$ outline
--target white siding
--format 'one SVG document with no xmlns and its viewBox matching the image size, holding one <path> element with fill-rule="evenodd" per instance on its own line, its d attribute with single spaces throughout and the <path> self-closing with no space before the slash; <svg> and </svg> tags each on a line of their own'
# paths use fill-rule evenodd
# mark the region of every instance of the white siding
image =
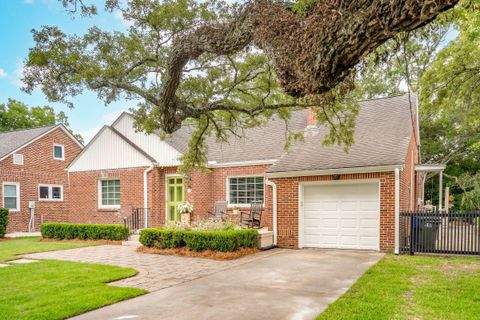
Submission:
<svg viewBox="0 0 480 320">
<path fill-rule="evenodd" d="M 151 165 L 151 161 L 141 153 L 125 141 L 110 129 L 108 127 L 104 127 L 94 139 L 78 157 L 73 161 L 68 170 L 71 172 L 110 169 L 122 168 L 139 167 L 147 166 Z"/>
<path fill-rule="evenodd" d="M 136 132 L 133 126 L 134 120 L 130 114 L 123 113 L 113 126 L 117 130 L 126 137 L 155 159 L 160 166 L 170 166 L 179 165 L 179 161 L 180 153 L 166 142 L 161 140 L 159 136 L 154 134 L 148 135 L 142 132 Z"/>
</svg>

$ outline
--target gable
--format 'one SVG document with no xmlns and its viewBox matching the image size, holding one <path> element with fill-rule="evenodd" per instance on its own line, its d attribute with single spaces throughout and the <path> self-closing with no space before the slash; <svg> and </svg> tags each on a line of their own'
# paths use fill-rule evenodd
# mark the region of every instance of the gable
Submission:
<svg viewBox="0 0 480 320">
<path fill-rule="evenodd" d="M 182 154 L 166 142 L 160 139 L 159 135 L 153 134 L 148 135 L 143 132 L 135 132 L 134 125 L 134 119 L 129 113 L 124 113 L 111 125 L 117 130 L 141 149 L 154 158 L 159 165 L 164 166 L 175 166 L 179 165 L 179 159 Z"/>
<path fill-rule="evenodd" d="M 143 153 L 138 150 L 110 128 L 105 126 L 92 140 L 74 161 L 69 165 L 68 172 L 90 171 L 122 168 L 143 167 L 151 165 L 152 161 Z"/>
</svg>

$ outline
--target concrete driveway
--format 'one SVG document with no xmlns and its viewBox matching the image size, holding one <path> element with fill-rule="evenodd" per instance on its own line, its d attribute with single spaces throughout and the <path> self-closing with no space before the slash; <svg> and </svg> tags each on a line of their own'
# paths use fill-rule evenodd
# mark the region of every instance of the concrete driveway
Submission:
<svg viewBox="0 0 480 320">
<path fill-rule="evenodd" d="M 79 316 L 72 319 L 120 320 L 175 319 L 175 320 L 210 319 L 312 319 L 340 296 L 367 270 L 382 258 L 383 254 L 370 252 L 330 250 L 303 249 L 301 250 L 284 250 L 247 263 L 234 266 L 226 270 L 217 272 L 207 276 L 186 282 L 139 297 L 109 306 Z"/>
</svg>

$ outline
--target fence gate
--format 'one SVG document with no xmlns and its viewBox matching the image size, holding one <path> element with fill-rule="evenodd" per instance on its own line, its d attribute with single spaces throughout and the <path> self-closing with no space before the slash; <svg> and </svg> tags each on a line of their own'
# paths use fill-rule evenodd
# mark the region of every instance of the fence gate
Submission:
<svg viewBox="0 0 480 320">
<path fill-rule="evenodd" d="M 428 253 L 451 254 L 480 255 L 480 211 L 462 212 L 436 212 L 414 211 L 405 211 L 400 213 L 400 253 L 414 254 L 416 252 Z"/>
</svg>

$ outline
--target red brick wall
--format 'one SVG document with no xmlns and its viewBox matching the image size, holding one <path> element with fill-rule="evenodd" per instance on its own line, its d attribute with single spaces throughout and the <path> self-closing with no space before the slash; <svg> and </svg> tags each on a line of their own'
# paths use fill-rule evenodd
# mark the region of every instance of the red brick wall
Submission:
<svg viewBox="0 0 480 320">
<path fill-rule="evenodd" d="M 238 176 L 263 175 L 270 165 L 258 165 L 254 166 L 231 167 L 225 168 L 216 168 L 212 170 L 211 185 L 213 199 L 210 203 L 209 211 L 213 209 L 213 205 L 215 201 L 227 200 L 226 189 L 227 177 Z M 271 187 L 265 186 L 265 200 L 264 211 L 262 215 L 262 225 L 268 227 L 271 231 L 272 227 L 272 218 Z M 241 212 L 248 212 L 249 208 L 241 208 Z M 232 211 L 231 207 L 228 211 Z"/>
<path fill-rule="evenodd" d="M 281 247 L 298 248 L 298 190 L 299 182 L 314 181 L 327 181 L 332 180 L 332 176 L 312 176 L 310 177 L 276 178 L 271 180 L 275 182 L 277 186 L 277 201 L 278 245 Z M 384 172 L 382 173 L 369 173 L 340 175 L 340 180 L 376 179 L 380 179 L 380 250 L 385 251 L 392 251 L 394 247 L 395 197 L 395 179 L 394 172 Z"/>
<path fill-rule="evenodd" d="M 40 224 L 40 218 L 42 215 L 45 221 L 65 221 L 67 217 L 69 197 L 69 187 L 67 175 L 65 169 L 68 165 L 78 154 L 81 150 L 80 146 L 74 141 L 60 127 L 27 146 L 15 152 L 23 155 L 24 159 L 24 165 L 13 165 L 13 156 L 9 156 L 0 162 L 0 206 L 3 204 L 3 189 L 1 186 L 1 182 L 18 182 L 20 185 L 20 212 L 10 212 L 7 232 L 20 231 L 27 231 L 30 217 L 30 210 L 28 207 L 28 201 L 36 201 L 35 215 L 37 231 Z M 52 184 L 63 185 L 64 193 L 64 201 L 38 201 L 38 184 Z M 53 144 L 64 144 L 65 160 L 63 161 L 53 159 Z"/>
<path fill-rule="evenodd" d="M 123 217 L 131 214 L 133 207 L 144 207 L 143 190 L 143 173 L 148 167 L 112 170 L 105 170 L 82 172 L 73 172 L 69 174 L 71 189 L 69 216 L 68 220 L 73 223 L 123 223 Z M 106 178 L 119 178 L 120 182 L 120 209 L 103 209 L 99 208 L 99 196 L 98 192 L 99 186 L 99 180 Z"/>
</svg>

